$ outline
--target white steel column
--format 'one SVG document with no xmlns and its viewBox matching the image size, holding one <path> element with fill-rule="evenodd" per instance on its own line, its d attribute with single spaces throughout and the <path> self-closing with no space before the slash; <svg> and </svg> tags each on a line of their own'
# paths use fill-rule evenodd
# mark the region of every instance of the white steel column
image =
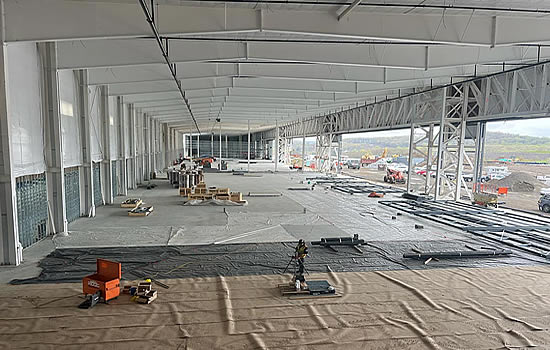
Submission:
<svg viewBox="0 0 550 350">
<path fill-rule="evenodd" d="M 81 149 L 82 165 L 80 171 L 80 183 L 81 215 L 91 217 L 95 217 L 95 210 L 93 182 L 93 171 L 91 155 L 91 148 L 90 121 L 88 99 L 88 70 L 78 70 L 74 72 L 77 83 L 78 95 L 77 93 L 78 107 L 79 127 L 80 135 Z"/>
<path fill-rule="evenodd" d="M 336 170 L 338 174 L 341 173 L 342 167 L 341 165 L 342 161 L 341 157 L 342 153 L 342 135 L 337 135 L 337 163 Z"/>
<path fill-rule="evenodd" d="M 9 88 L 7 85 L 7 63 L 6 47 L 2 41 L 0 48 L 0 140 L 1 144 L 0 151 L 0 263 L 4 264 L 19 265 L 22 261 L 22 247 L 19 241 L 18 222 L 18 215 L 17 211 L 15 179 L 12 170 L 12 160 L 10 126 L 10 118 L 7 94 Z M 4 21 L 3 12 L 0 21 Z"/>
<path fill-rule="evenodd" d="M 44 130 L 47 193 L 49 213 L 50 227 L 48 228 L 50 233 L 56 233 L 67 232 L 67 228 L 64 175 L 63 152 L 62 131 L 60 111 L 60 103 L 58 93 L 57 64 L 57 54 L 56 45 L 54 42 L 38 43 L 38 49 L 42 65 L 42 91 Z"/>
<path fill-rule="evenodd" d="M 475 148 L 476 151 L 474 165 L 474 169 L 473 182 L 476 183 L 480 182 L 483 175 L 484 151 L 485 150 L 486 122 L 478 122 L 477 125 L 476 145 Z"/>
<path fill-rule="evenodd" d="M 328 156 L 328 172 L 331 172 L 333 163 L 332 162 L 332 152 L 333 136 L 332 131 L 329 135 L 329 139 Z"/>
<path fill-rule="evenodd" d="M 110 124 L 109 105 L 108 86 L 104 85 L 100 87 L 100 113 L 102 133 L 101 147 L 103 155 L 101 165 L 101 179 L 102 192 L 104 195 L 104 200 L 105 204 L 112 204 L 114 195 L 112 192 L 112 168 L 110 144 Z"/>
<path fill-rule="evenodd" d="M 229 159 L 229 151 L 228 140 L 228 136 L 226 133 L 225 137 L 225 141 L 226 153 L 226 159 Z"/>
<path fill-rule="evenodd" d="M 126 124 L 124 116 L 124 108 L 123 97 L 119 96 L 116 100 L 117 100 L 117 108 L 118 130 L 118 140 L 119 150 L 118 155 L 120 167 L 120 180 L 119 193 L 124 196 L 127 196 L 128 184 L 128 171 L 127 167 L 126 146 L 126 134 L 125 132 Z"/>
<path fill-rule="evenodd" d="M 200 156 L 200 134 L 201 133 L 197 134 L 197 158 L 201 157 Z"/>
<path fill-rule="evenodd" d="M 156 121 L 152 117 L 151 119 L 151 133 L 152 137 L 151 144 L 151 155 L 152 159 L 151 164 L 152 164 L 151 171 L 151 178 L 153 178 L 154 173 L 156 178 L 157 166 L 157 151 L 158 153 L 157 144 L 157 125 Z"/>
<path fill-rule="evenodd" d="M 411 180 L 412 176 L 411 175 L 413 171 L 413 161 L 415 141 L 415 125 L 411 123 L 408 154 L 408 167 L 406 189 L 408 193 L 412 192 L 411 184 Z"/>
<path fill-rule="evenodd" d="M 220 170 L 223 170 L 221 169 L 222 159 L 222 126 L 220 121 L 219 128 L 219 158 Z"/>
<path fill-rule="evenodd" d="M 170 160 L 171 161 L 175 160 L 177 157 L 175 154 L 175 144 L 174 129 L 169 127 L 168 128 L 168 143 L 169 145 L 168 152 Z"/>
<path fill-rule="evenodd" d="M 457 152 L 458 160 L 457 164 L 455 182 L 456 180 L 454 199 L 456 201 L 461 199 L 461 190 L 463 185 L 463 176 L 464 158 L 465 142 L 466 128 L 468 112 L 469 96 L 469 84 L 465 83 L 463 86 L 463 93 L 462 110 L 461 121 L 457 128 L 459 133 L 458 138 Z"/>
<path fill-rule="evenodd" d="M 442 179 L 441 179 L 444 174 L 442 174 L 443 169 L 443 155 L 444 157 L 443 149 L 443 145 L 445 136 L 444 129 L 444 122 L 446 117 L 447 111 L 446 109 L 447 105 L 447 88 L 445 87 L 442 91 L 442 100 L 441 111 L 440 128 L 438 141 L 437 156 L 436 174 L 435 185 L 435 190 L 434 199 L 436 200 L 440 198 L 441 193 Z M 432 175 L 427 173 L 426 177 Z"/>
<path fill-rule="evenodd" d="M 430 124 L 428 132 L 428 144 L 427 153 L 426 160 L 427 158 L 426 165 L 426 172 L 424 192 L 425 194 L 429 194 L 431 191 L 431 178 L 432 170 L 434 162 L 433 155 L 433 150 L 435 143 L 439 136 L 439 131 L 434 137 L 434 124 Z"/>
<path fill-rule="evenodd" d="M 135 109 L 133 104 L 128 104 L 129 118 L 129 137 L 130 161 L 130 173 L 128 177 L 130 181 L 129 186 L 132 190 L 137 188 L 137 170 L 136 172 L 137 164 L 137 160 L 136 137 L 136 122 Z"/>
<path fill-rule="evenodd" d="M 305 149 L 306 143 L 305 128 L 303 118 L 301 121 L 303 137 L 302 138 L 302 171 L 306 170 L 305 169 Z"/>
<path fill-rule="evenodd" d="M 248 120 L 248 168 L 248 172 L 250 172 L 250 143 L 251 139 L 250 128 L 250 120 Z"/>
<path fill-rule="evenodd" d="M 187 142 L 187 135 L 183 133 L 182 132 L 183 146 L 183 154 L 182 154 L 184 158 L 187 158 L 187 152 L 188 147 Z"/>
<path fill-rule="evenodd" d="M 144 146 L 144 150 L 143 155 L 144 163 L 142 172 L 143 180 L 148 182 L 150 179 L 150 148 L 151 144 L 150 143 L 150 135 L 149 128 L 150 124 L 149 122 L 149 118 L 146 114 L 142 114 L 143 126 L 142 130 Z"/>
<path fill-rule="evenodd" d="M 167 167 L 172 165 L 172 161 L 170 158 L 170 133 L 169 128 L 167 123 L 163 123 L 162 126 L 163 133 L 164 137 L 164 146 L 165 166 Z"/>
<path fill-rule="evenodd" d="M 212 132 L 211 135 L 211 157 L 214 158 L 214 132 Z"/>
<path fill-rule="evenodd" d="M 275 150 L 274 154 L 275 172 L 277 172 L 279 160 L 279 149 L 280 135 L 280 131 L 278 125 L 278 120 L 276 120 L 276 137 L 274 141 Z"/>
</svg>

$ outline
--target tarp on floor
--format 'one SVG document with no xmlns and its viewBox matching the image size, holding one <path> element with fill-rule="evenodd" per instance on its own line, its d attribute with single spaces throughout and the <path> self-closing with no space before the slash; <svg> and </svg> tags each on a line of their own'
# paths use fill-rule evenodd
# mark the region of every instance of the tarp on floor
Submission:
<svg viewBox="0 0 550 350">
<path fill-rule="evenodd" d="M 550 318 L 548 314 L 550 280 L 548 267 L 507 267 L 483 269 L 436 269 L 420 271 L 389 271 L 316 274 L 310 277 L 315 279 L 328 280 L 343 297 L 295 299 L 281 296 L 276 286 L 289 281 L 288 276 L 251 276 L 178 279 L 164 280 L 170 289 L 164 289 L 154 285 L 159 297 L 150 305 L 136 304 L 125 294 L 107 304 L 100 303 L 90 310 L 77 309 L 77 305 L 83 301 L 81 283 L 5 286 L 0 291 L 0 348 L 105 349 L 327 349 L 508 349 L 536 347 L 546 349 L 550 347 Z"/>
<path fill-rule="evenodd" d="M 170 246 L 124 247 L 100 248 L 76 248 L 56 249 L 38 264 L 43 270 L 39 277 L 22 280 L 13 280 L 11 284 L 76 282 L 95 271 L 97 257 L 122 263 L 122 274 L 124 279 L 132 279 L 145 277 L 162 278 L 173 278 L 281 274 L 293 255 L 295 243 L 249 243 L 245 244 L 226 244 Z M 457 259 L 433 261 L 426 265 L 423 261 L 402 258 L 402 254 L 414 248 L 423 251 L 441 251 L 464 250 L 465 242 L 443 240 L 417 242 L 398 241 L 388 242 L 370 242 L 360 248 L 363 254 L 349 246 L 336 246 L 336 251 L 318 246 L 311 246 L 305 265 L 308 272 L 340 272 L 386 270 L 443 268 L 454 267 L 482 267 L 516 265 L 531 265 L 548 261 L 543 258 L 538 259 L 516 251 L 512 257 L 499 257 L 467 259 Z M 292 262 L 287 272 L 291 272 L 294 266 Z M 476 245 L 472 241 L 468 241 L 468 245 Z"/>
</svg>

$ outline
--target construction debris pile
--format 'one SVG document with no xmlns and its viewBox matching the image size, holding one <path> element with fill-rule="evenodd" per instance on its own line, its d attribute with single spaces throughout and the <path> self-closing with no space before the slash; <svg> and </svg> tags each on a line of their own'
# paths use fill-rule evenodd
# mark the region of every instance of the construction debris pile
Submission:
<svg viewBox="0 0 550 350">
<path fill-rule="evenodd" d="M 488 183 L 495 185 L 499 187 L 506 187 L 512 192 L 532 192 L 540 187 L 540 182 L 533 176 L 527 173 L 523 172 L 516 172 L 502 179 L 498 180 L 493 180 Z"/>
<path fill-rule="evenodd" d="M 147 216 L 153 212 L 153 206 L 145 206 L 143 202 L 140 198 L 130 198 L 121 203 L 120 207 L 125 208 L 130 208 L 132 209 L 128 211 L 128 216 L 138 217 L 142 217 Z"/>
<path fill-rule="evenodd" d="M 229 201 L 240 204 L 245 204 L 246 202 L 242 197 L 242 192 L 230 192 L 230 188 L 207 187 L 204 182 L 199 182 L 196 186 L 190 187 L 180 187 L 180 196 L 184 196 L 191 200 L 212 200 L 212 199 L 224 201 Z"/>
<path fill-rule="evenodd" d="M 152 282 L 149 280 L 145 280 L 147 281 L 138 282 L 137 286 L 127 285 L 124 286 L 122 292 L 124 294 L 128 294 L 132 296 L 131 300 L 143 304 L 149 304 L 153 302 L 153 301 L 157 299 L 157 291 L 152 289 Z"/>
<path fill-rule="evenodd" d="M 246 204 L 246 200 L 243 200 L 241 192 L 230 192 L 229 188 L 208 187 L 204 181 L 204 173 L 200 168 L 199 170 L 181 170 L 178 177 L 179 189 L 179 196 L 186 197 L 191 201 L 203 201 L 208 200 L 229 201 L 240 204 Z"/>
</svg>

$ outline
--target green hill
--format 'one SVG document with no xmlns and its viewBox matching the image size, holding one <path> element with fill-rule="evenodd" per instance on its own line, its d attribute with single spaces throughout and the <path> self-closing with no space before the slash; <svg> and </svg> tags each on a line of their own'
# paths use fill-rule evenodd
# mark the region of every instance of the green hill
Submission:
<svg viewBox="0 0 550 350">
<path fill-rule="evenodd" d="M 527 161 L 550 161 L 550 137 L 536 137 L 496 132 L 487 132 L 485 160 L 490 160 L 504 158 L 517 158 Z M 354 158 L 359 158 L 367 152 L 369 152 L 374 155 L 380 155 L 387 146 L 389 155 L 393 154 L 408 155 L 408 150 L 409 136 L 396 136 L 394 137 L 357 137 L 347 138 L 343 140 L 343 151 L 345 155 Z M 306 152 L 312 155 L 315 151 L 315 141 L 308 141 L 306 144 Z M 295 148 L 296 152 L 301 152 L 302 145 L 301 142 L 295 142 Z"/>
</svg>

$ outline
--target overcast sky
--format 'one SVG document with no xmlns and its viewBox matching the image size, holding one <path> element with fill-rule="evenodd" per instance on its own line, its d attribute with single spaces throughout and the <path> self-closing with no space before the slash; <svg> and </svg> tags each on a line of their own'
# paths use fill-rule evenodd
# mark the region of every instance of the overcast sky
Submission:
<svg viewBox="0 0 550 350">
<path fill-rule="evenodd" d="M 550 137 L 550 118 L 542 118 L 540 119 L 536 119 L 516 121 L 496 122 L 487 124 L 488 131 L 494 131 L 515 134 L 530 136 L 537 136 Z"/>
<path fill-rule="evenodd" d="M 488 123 L 487 127 L 488 131 L 524 135 L 529 136 L 550 137 L 550 118 L 539 118 L 541 119 L 522 120 Z M 382 137 L 403 136 L 411 134 L 409 130 L 399 130 L 397 131 L 388 131 L 368 133 L 349 134 L 344 136 L 344 138 L 363 137 Z"/>
</svg>

